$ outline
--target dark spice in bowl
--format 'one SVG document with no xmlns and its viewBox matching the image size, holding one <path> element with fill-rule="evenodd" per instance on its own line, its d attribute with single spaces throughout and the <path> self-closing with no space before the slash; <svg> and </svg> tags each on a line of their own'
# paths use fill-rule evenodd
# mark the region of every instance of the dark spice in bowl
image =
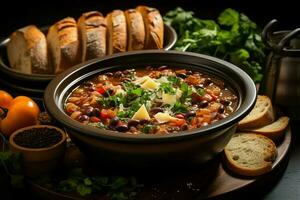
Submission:
<svg viewBox="0 0 300 200">
<path fill-rule="evenodd" d="M 42 148 L 49 147 L 59 142 L 62 138 L 62 134 L 58 131 L 55 129 L 48 128 L 44 127 L 46 128 L 34 128 L 27 130 L 25 130 L 14 137 L 14 142 L 18 145 L 29 148 Z"/>
</svg>

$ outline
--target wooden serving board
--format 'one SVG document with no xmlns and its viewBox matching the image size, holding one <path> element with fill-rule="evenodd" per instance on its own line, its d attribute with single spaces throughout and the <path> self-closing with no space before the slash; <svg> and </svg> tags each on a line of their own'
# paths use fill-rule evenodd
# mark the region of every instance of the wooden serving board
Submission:
<svg viewBox="0 0 300 200">
<path fill-rule="evenodd" d="M 174 169 L 163 171 L 153 169 L 152 173 L 148 171 L 143 172 L 145 175 L 137 175 L 137 179 L 145 186 L 138 196 L 138 199 L 145 200 L 163 200 L 172 199 L 176 200 L 203 199 L 219 199 L 239 192 L 252 186 L 269 183 L 274 180 L 279 171 L 283 171 L 287 163 L 289 150 L 291 143 L 291 131 L 288 129 L 282 141 L 277 146 L 278 154 L 275 162 L 270 172 L 264 175 L 254 178 L 247 178 L 236 175 L 229 171 L 223 164 L 221 155 L 205 165 L 200 167 L 191 166 L 187 166 L 187 168 L 179 169 L 174 165 Z M 31 181 L 28 182 L 32 192 L 36 193 L 39 197 L 43 197 L 46 199 L 85 199 L 81 197 L 74 197 L 57 193 L 49 190 Z"/>
</svg>

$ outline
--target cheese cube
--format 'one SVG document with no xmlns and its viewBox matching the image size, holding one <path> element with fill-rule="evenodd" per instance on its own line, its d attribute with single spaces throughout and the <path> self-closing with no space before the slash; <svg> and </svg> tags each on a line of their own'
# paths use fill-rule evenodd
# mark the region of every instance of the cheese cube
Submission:
<svg viewBox="0 0 300 200">
<path fill-rule="evenodd" d="M 142 119 L 150 120 L 150 117 L 144 104 L 143 104 L 133 116 L 132 119 L 139 120 L 144 120 Z"/>
<path fill-rule="evenodd" d="M 141 88 L 148 90 L 154 90 L 158 88 L 159 86 L 159 84 L 154 81 L 154 80 L 150 78 L 144 82 L 141 86 Z"/>
<path fill-rule="evenodd" d="M 169 113 L 165 113 L 159 112 L 158 113 L 154 115 L 154 118 L 160 123 L 165 123 L 170 121 L 174 119 L 176 119 L 176 118 L 169 115 Z"/>
<path fill-rule="evenodd" d="M 175 104 L 177 100 L 176 99 L 176 95 L 172 95 L 164 93 L 162 95 L 162 100 L 164 104 L 174 105 Z"/>
</svg>

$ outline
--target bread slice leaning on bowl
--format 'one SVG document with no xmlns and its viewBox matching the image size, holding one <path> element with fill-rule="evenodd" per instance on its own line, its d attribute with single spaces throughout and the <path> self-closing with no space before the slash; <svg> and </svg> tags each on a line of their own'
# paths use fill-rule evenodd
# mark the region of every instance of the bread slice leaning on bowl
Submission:
<svg viewBox="0 0 300 200">
<path fill-rule="evenodd" d="M 7 46 L 7 52 L 8 58 L 11 68 L 27 74 L 53 74 L 53 68 L 48 65 L 47 46 L 45 35 L 34 25 L 30 25 L 17 30 L 11 34 L 9 42 Z"/>
<path fill-rule="evenodd" d="M 83 13 L 81 17 L 78 19 L 78 30 L 81 46 L 81 51 L 82 55 L 81 60 L 82 62 L 88 60 L 106 55 L 106 29 L 105 19 L 101 13 L 97 11 L 92 11 L 84 13 Z"/>
<path fill-rule="evenodd" d="M 54 69 L 54 74 L 58 74 L 62 72 L 75 64 L 79 63 L 80 59 L 80 55 L 79 40 L 77 26 L 76 21 L 72 17 L 68 17 L 59 21 L 50 27 L 47 36 L 47 41 L 50 61 Z"/>
<path fill-rule="evenodd" d="M 127 43 L 127 28 L 125 15 L 123 11 L 119 10 L 114 10 L 106 16 L 106 21 L 108 30 L 107 35 L 107 44 L 108 52 L 107 50 L 108 55 L 115 53 L 121 52 L 125 52 L 126 51 Z"/>
<path fill-rule="evenodd" d="M 145 41 L 145 49 L 161 49 L 163 48 L 164 34 L 164 25 L 162 17 L 158 10 L 154 8 L 152 8 L 145 6 L 138 6 L 136 9 L 142 14 L 144 22 L 146 34 Z"/>
<path fill-rule="evenodd" d="M 274 113 L 272 103 L 269 97 L 263 95 L 259 95 L 258 94 L 256 103 L 254 107 L 250 113 L 243 119 L 238 123 L 238 130 L 245 130 L 264 126 L 270 124 L 274 122 Z"/>
<path fill-rule="evenodd" d="M 143 18 L 141 13 L 134 9 L 129 9 L 125 11 L 125 13 L 127 24 L 127 50 L 140 50 L 144 48 L 145 42 L 145 28 Z"/>
</svg>

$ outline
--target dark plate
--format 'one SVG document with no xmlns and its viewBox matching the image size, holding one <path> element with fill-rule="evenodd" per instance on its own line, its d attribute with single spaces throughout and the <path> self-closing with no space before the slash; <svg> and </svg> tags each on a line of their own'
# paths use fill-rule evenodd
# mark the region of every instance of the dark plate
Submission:
<svg viewBox="0 0 300 200">
<path fill-rule="evenodd" d="M 34 74 L 26 74 L 10 68 L 7 56 L 6 46 L 9 41 L 9 38 L 5 38 L 1 40 L 0 41 L 0 73 L 8 76 L 16 80 L 31 82 L 48 83 L 56 76 L 54 75 Z M 164 41 L 164 49 L 166 50 L 170 50 L 175 44 L 177 40 L 177 35 L 174 29 L 171 27 L 165 24 L 164 27 L 164 36 L 165 34 Z M 42 27 L 41 30 L 45 33 L 47 33 L 48 27 Z"/>
</svg>

